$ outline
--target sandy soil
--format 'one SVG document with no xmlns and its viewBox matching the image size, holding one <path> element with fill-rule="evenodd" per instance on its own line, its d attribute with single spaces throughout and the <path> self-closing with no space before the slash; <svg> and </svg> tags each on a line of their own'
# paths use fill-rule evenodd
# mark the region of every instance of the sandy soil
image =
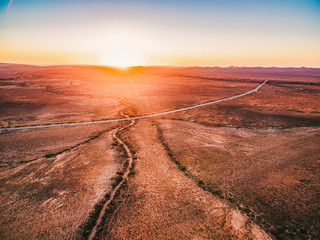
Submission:
<svg viewBox="0 0 320 240">
<path fill-rule="evenodd" d="M 109 216 L 103 234 L 98 238 L 105 239 L 217 239 L 228 238 L 249 239 L 269 239 L 269 237 L 257 226 L 249 221 L 247 217 L 243 215 L 238 211 L 230 207 L 227 202 L 216 197 L 198 187 L 194 182 L 184 175 L 168 157 L 166 152 L 158 138 L 156 128 L 150 121 L 140 119 L 139 123 L 127 132 L 127 137 L 132 137 L 133 146 L 137 151 L 138 158 L 135 170 L 136 173 L 129 183 L 128 188 L 120 197 L 116 210 L 113 216 Z"/>
<path fill-rule="evenodd" d="M 63 127 L 48 129 L 41 129 L 22 131 L 12 131 L 0 134 L 0 172 L 7 167 L 13 167 L 18 165 L 22 162 L 34 161 L 39 158 L 60 152 L 84 143 L 90 139 L 99 135 L 103 131 L 116 126 L 111 123 L 107 125 L 103 124 L 93 125 L 89 127 L 87 126 Z"/>
<path fill-rule="evenodd" d="M 222 195 L 246 209 L 251 209 L 256 220 L 262 222 L 276 237 L 289 239 L 294 238 L 299 239 L 316 238 L 319 234 L 320 225 L 319 221 L 318 200 L 320 196 L 319 167 L 320 147 L 319 149 L 320 135 L 320 129 L 315 127 L 305 128 L 256 130 L 241 128 L 209 127 L 196 123 L 181 121 L 163 120 L 159 122 L 166 142 L 172 151 L 176 159 L 195 177 L 202 180 L 216 192 L 220 191 Z"/>
<path fill-rule="evenodd" d="M 27 163 L 20 163 L 18 166 L 1 171 L 0 184 L 1 197 L 0 216 L 0 235 L 2 239 L 77 239 L 77 231 L 80 225 L 85 222 L 93 208 L 104 196 L 107 192 L 111 190 L 112 178 L 121 166 L 121 157 L 116 149 L 112 147 L 112 131 L 108 131 L 97 138 L 75 148 L 53 157 L 43 158 Z"/>
<path fill-rule="evenodd" d="M 75 66 L 71 67 L 57 66 L 44 67 L 15 65 L 4 66 L 0 65 L 0 107 L 2 110 L 0 113 L 0 126 L 11 126 L 36 124 L 69 122 L 80 121 L 87 121 L 104 118 L 111 118 L 117 116 L 120 109 L 118 98 L 114 93 L 116 84 L 109 83 L 117 77 L 111 75 L 93 67 L 80 67 Z"/>
<path fill-rule="evenodd" d="M 319 235 L 319 176 L 320 70 L 304 68 L 197 68 L 139 67 L 123 71 L 99 66 L 31 66 L 0 63 L 0 127 L 23 125 L 90 121 L 121 117 L 122 109 L 128 115 L 143 115 L 171 110 L 236 95 L 255 88 L 263 79 L 272 78 L 258 93 L 233 101 L 165 116 L 157 124 L 162 129 L 167 147 L 149 120 L 145 120 L 122 136 L 139 155 L 136 166 L 136 173 L 110 210 L 101 238 L 201 238 L 222 239 L 251 238 L 261 239 L 264 233 L 251 223 L 245 215 L 234 208 L 238 204 L 252 218 L 251 209 L 258 222 L 280 239 L 309 239 Z M 111 124 L 11 132 L 0 134 L 0 188 L 1 194 L 0 239 L 36 239 L 79 238 L 77 229 L 87 218 L 100 198 L 111 189 L 111 179 L 124 157 L 120 147 L 111 143 Z M 186 177 L 172 161 L 173 156 L 196 178 L 209 185 L 227 200 L 222 200 L 199 188 L 199 183 Z M 91 139 L 103 130 L 108 130 L 97 138 Z"/>
<path fill-rule="evenodd" d="M 244 127 L 249 128 L 267 128 L 271 127 L 276 128 L 301 127 L 316 126 L 320 126 L 320 86 L 307 86 L 301 85 L 297 86 L 288 84 L 284 86 L 273 86 L 270 80 L 259 92 L 259 93 L 240 98 L 235 101 L 229 101 L 219 104 L 197 109 L 191 110 L 182 114 L 177 114 L 168 117 L 172 118 L 198 122 L 205 125 L 214 126 Z M 252 86 L 257 85 L 252 83 Z"/>
</svg>

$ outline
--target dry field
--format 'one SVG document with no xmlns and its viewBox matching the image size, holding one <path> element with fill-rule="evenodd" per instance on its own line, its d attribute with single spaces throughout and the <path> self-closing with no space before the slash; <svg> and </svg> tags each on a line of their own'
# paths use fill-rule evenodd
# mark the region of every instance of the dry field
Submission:
<svg viewBox="0 0 320 240">
<path fill-rule="evenodd" d="M 163 132 L 164 141 L 169 147 L 176 160 L 198 181 L 202 181 L 210 190 L 214 194 L 228 200 L 237 205 L 257 222 L 262 224 L 272 233 L 280 239 L 287 237 L 291 240 L 295 235 L 297 239 L 308 239 L 309 235 L 314 239 L 319 235 L 319 173 L 319 154 L 320 129 L 315 127 L 283 129 L 257 129 L 222 127 L 209 127 L 196 123 L 183 121 L 161 120 L 159 124 Z M 175 139 L 185 139 L 179 142 Z"/>
<path fill-rule="evenodd" d="M 82 142 L 78 140 L 76 145 L 72 136 L 64 138 L 64 144 L 73 146 L 61 151 L 59 146 L 55 149 L 51 149 L 49 154 L 30 160 L 26 158 L 7 166 L 2 167 L 0 175 L 1 197 L 1 219 L 0 230 L 2 239 L 60 239 L 77 238 L 77 231 L 79 227 L 88 217 L 94 205 L 98 203 L 111 188 L 112 178 L 121 166 L 122 157 L 112 146 L 113 141 L 109 127 L 104 129 L 99 137 L 86 140 Z M 49 130 L 35 130 L 28 133 L 28 143 L 12 154 L 18 156 L 31 151 L 37 153 L 42 151 L 42 145 L 36 146 L 38 142 L 38 136 L 44 134 L 39 132 Z M 55 144 L 54 141 L 46 141 L 48 145 Z M 17 138 L 24 137 L 17 134 Z M 51 136 L 55 134 L 51 132 Z"/>
<path fill-rule="evenodd" d="M 236 95 L 253 89 L 264 79 L 272 79 L 256 93 L 240 98 L 200 108 L 150 119 L 139 120 L 135 125 L 118 134 L 128 146 L 136 157 L 129 179 L 108 208 L 107 213 L 98 229 L 96 239 L 316 239 L 320 234 L 320 211 L 319 207 L 320 189 L 320 69 L 262 68 L 198 68 L 136 67 L 126 71 L 94 66 L 37 66 L 0 64 L 0 127 L 77 122 L 122 118 L 121 112 L 133 116 L 138 116 L 166 111 Z M 121 145 L 117 145 L 112 135 L 122 123 L 112 123 L 0 132 L 0 186 L 1 192 L 0 219 L 0 239 L 77 239 L 86 237 L 92 226 L 92 217 L 106 197 L 115 186 L 126 162 L 126 157 Z"/>
</svg>

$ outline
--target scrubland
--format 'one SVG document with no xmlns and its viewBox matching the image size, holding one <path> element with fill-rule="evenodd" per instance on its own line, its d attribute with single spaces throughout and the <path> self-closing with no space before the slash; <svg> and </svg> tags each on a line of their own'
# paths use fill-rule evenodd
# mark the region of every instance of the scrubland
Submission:
<svg viewBox="0 0 320 240">
<path fill-rule="evenodd" d="M 320 70 L 304 68 L 214 68 L 138 67 L 122 70 L 96 66 L 39 66 L 0 64 L 0 127 L 6 127 L 89 121 L 122 118 L 122 113 L 133 116 L 139 116 L 171 110 L 236 95 L 251 90 L 265 79 L 271 80 L 257 92 L 247 96 L 213 105 L 155 118 L 140 120 L 119 135 L 136 155 L 135 166 L 129 178 L 109 208 L 97 235 L 97 239 L 189 239 L 316 239 L 320 234 L 319 188 L 320 127 Z M 123 150 L 112 137 L 118 126 L 126 123 L 111 123 L 26 130 L 4 131 L 0 132 L 0 184 L 1 194 L 0 235 L 2 239 L 78 239 L 83 237 L 83 228 L 96 207 L 112 190 L 126 160 Z"/>
</svg>

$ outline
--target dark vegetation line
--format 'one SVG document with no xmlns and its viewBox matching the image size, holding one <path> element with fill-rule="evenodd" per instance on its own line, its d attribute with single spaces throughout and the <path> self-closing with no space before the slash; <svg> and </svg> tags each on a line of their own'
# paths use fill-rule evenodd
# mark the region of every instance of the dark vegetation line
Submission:
<svg viewBox="0 0 320 240">
<path fill-rule="evenodd" d="M 186 168 L 186 167 L 179 162 L 174 155 L 173 151 L 171 149 L 164 139 L 163 132 L 158 123 L 153 120 L 153 125 L 155 126 L 157 131 L 158 137 L 160 141 L 167 153 L 169 157 L 185 175 L 197 183 L 198 186 L 204 190 L 211 193 L 213 195 L 226 200 L 232 205 L 237 207 L 242 213 L 248 216 L 251 220 L 262 228 L 266 232 L 275 236 L 276 236 L 275 232 L 271 232 L 268 230 L 271 226 L 266 220 L 262 218 L 248 206 L 236 200 L 232 194 L 225 193 L 216 186 L 210 184 L 206 184 L 202 179 L 195 176 L 189 171 Z"/>
<path fill-rule="evenodd" d="M 115 205 L 114 200 L 120 193 L 120 191 L 126 187 L 128 178 L 129 176 L 134 174 L 134 168 L 135 152 L 129 144 L 120 138 L 120 132 L 132 126 L 135 122 L 134 119 L 131 123 L 123 127 L 117 129 L 113 134 L 113 138 L 115 142 L 112 144 L 114 147 L 118 146 L 125 155 L 126 160 L 123 164 L 122 169 L 118 171 L 116 176 L 113 178 L 112 189 L 111 193 L 106 194 L 102 200 L 95 206 L 88 219 L 83 225 L 78 228 L 78 234 L 81 239 L 95 239 L 103 230 L 102 226 L 104 226 L 107 216 L 112 213 Z"/>
<path fill-rule="evenodd" d="M 197 79 L 213 81 L 218 81 L 233 82 L 237 82 L 254 83 L 261 83 L 261 80 L 256 80 L 245 78 L 238 79 L 222 78 L 214 77 L 198 76 L 194 75 L 176 74 L 170 74 L 166 76 L 174 77 L 189 78 L 193 79 Z"/>
<path fill-rule="evenodd" d="M 27 160 L 23 160 L 18 163 L 27 163 L 31 162 L 44 158 L 48 158 L 55 157 L 65 152 L 70 151 L 82 145 L 86 144 L 99 137 L 103 134 L 109 131 L 111 131 L 116 128 L 115 127 L 113 128 L 102 131 L 95 135 L 90 137 L 90 138 L 73 146 L 71 146 L 62 150 L 58 152 L 53 153 L 49 153 L 41 157 L 33 159 Z"/>
<path fill-rule="evenodd" d="M 128 189 L 128 183 L 130 179 L 128 178 L 126 180 L 117 191 L 113 201 L 109 204 L 104 216 L 102 219 L 100 226 L 97 230 L 96 234 L 94 239 L 109 239 L 110 237 L 110 231 L 112 228 L 112 224 L 110 224 L 117 210 L 123 202 L 123 192 L 126 192 Z M 121 138 L 125 145 L 127 145 L 133 155 L 133 159 L 132 166 L 130 169 L 130 173 L 129 173 L 128 177 L 133 175 L 135 175 L 135 162 L 137 158 L 135 154 L 136 154 L 136 152 L 128 141 L 130 139 L 122 138 L 118 132 L 118 136 L 121 137 Z M 123 133 L 125 131 L 122 131 L 121 134 Z M 127 131 L 128 129 L 124 130 Z"/>
<path fill-rule="evenodd" d="M 178 75 L 167 75 L 169 76 L 187 78 L 198 79 L 207 80 L 231 82 L 235 82 L 242 83 L 240 82 L 251 83 L 259 83 L 262 81 L 260 80 L 256 80 L 245 78 L 236 79 L 232 79 L 228 78 L 229 79 L 223 78 L 211 77 L 201 76 L 177 74 Z M 288 84 L 299 85 L 303 85 L 320 86 L 320 82 L 309 82 L 297 81 L 277 80 L 269 79 L 268 84 L 273 85 Z"/>
<path fill-rule="evenodd" d="M 281 85 L 285 84 L 300 85 L 307 85 L 316 86 L 320 86 L 320 82 L 310 82 L 294 81 L 286 81 L 282 80 L 284 81 L 278 80 L 270 80 L 269 83 L 271 85 Z"/>
<path fill-rule="evenodd" d="M 7 80 L 16 80 L 21 78 L 16 78 L 10 77 L 12 78 L 0 78 L 0 81 Z"/>
</svg>

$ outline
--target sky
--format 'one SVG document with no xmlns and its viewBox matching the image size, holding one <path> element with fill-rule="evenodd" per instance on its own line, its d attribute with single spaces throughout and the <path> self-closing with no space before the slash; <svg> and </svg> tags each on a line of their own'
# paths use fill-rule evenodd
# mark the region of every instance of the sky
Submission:
<svg viewBox="0 0 320 240">
<path fill-rule="evenodd" d="M 85 64 L 123 66 L 138 65 L 193 66 L 265 66 L 320 67 L 320 0 L 199 0 L 195 1 L 185 0 L 164 0 L 160 1 L 134 0 L 16 0 L 0 0 L 0 62 L 9 62 L 39 64 Z"/>
</svg>

